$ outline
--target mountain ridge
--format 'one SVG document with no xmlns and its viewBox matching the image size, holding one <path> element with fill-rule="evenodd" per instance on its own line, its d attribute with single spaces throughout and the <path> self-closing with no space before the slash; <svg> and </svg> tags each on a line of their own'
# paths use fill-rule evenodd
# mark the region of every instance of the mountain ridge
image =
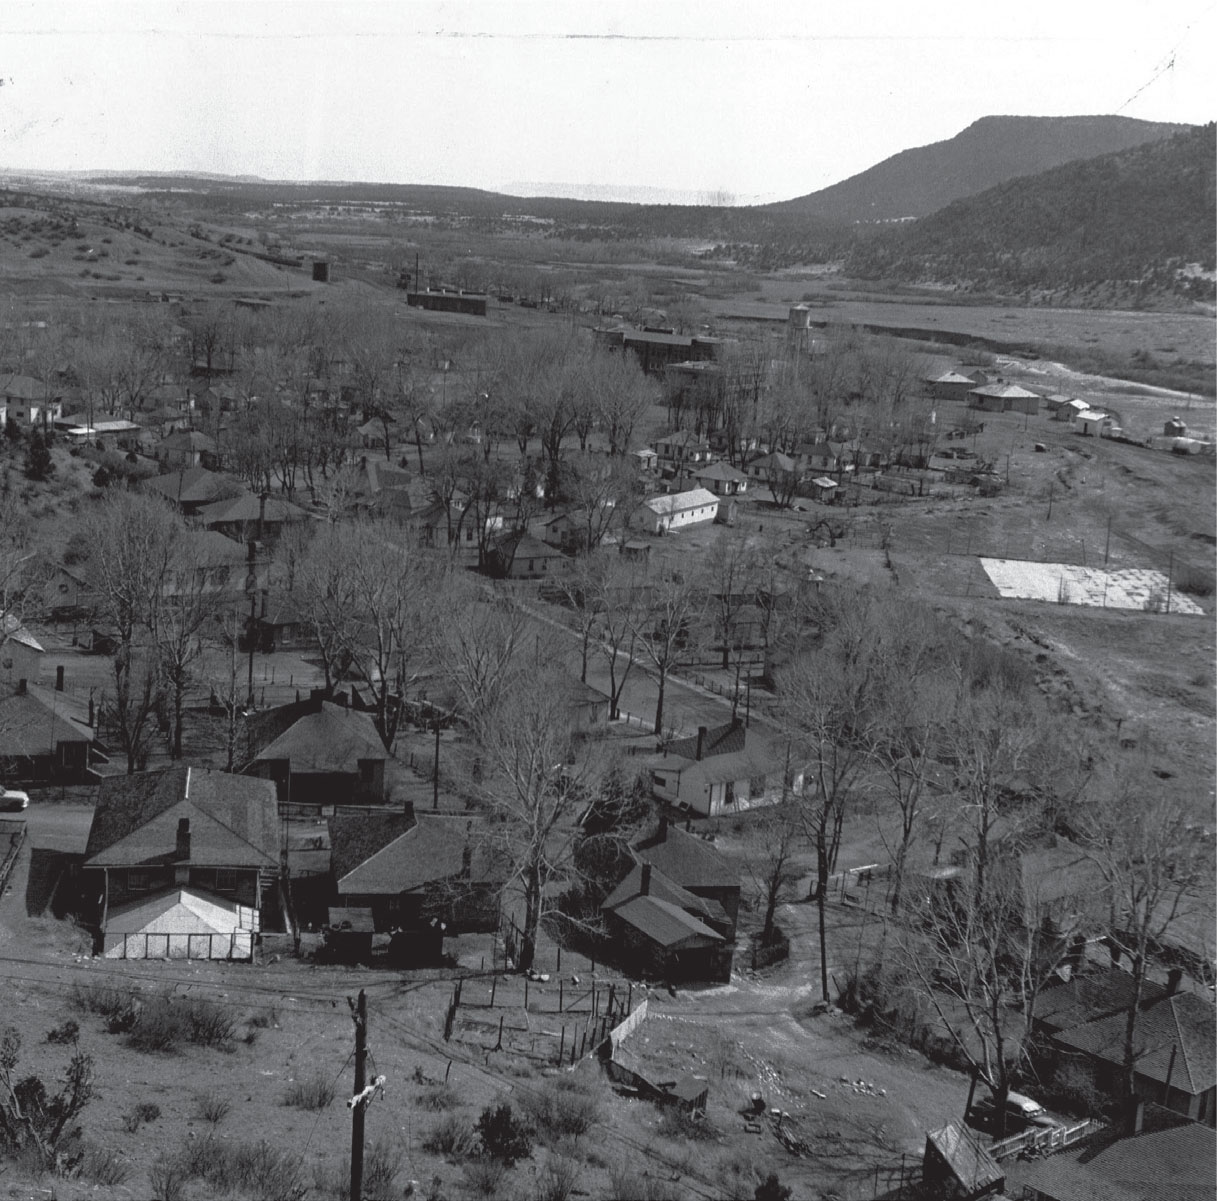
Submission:
<svg viewBox="0 0 1217 1201">
<path fill-rule="evenodd" d="M 769 211 L 794 212 L 824 220 L 860 222 L 882 222 L 924 217 L 954 201 L 974 195 L 1013 178 L 1036 174 L 1071 161 L 1092 158 L 1160 139 L 1197 127 L 1114 116 L 1030 117 L 993 115 L 982 117 L 949 139 L 902 151 L 845 180 L 804 196 L 765 206 Z"/>
</svg>

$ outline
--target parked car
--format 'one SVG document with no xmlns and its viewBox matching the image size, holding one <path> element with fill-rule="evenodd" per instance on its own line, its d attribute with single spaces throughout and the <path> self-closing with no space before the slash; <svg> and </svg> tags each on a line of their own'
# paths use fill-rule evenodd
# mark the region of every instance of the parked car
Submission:
<svg viewBox="0 0 1217 1201">
<path fill-rule="evenodd" d="M 30 799 L 26 791 L 10 790 L 0 786 L 0 812 L 19 812 L 25 810 L 29 805 Z"/>
<path fill-rule="evenodd" d="M 1006 1117 L 1005 1129 L 1007 1134 L 1017 1134 L 1030 1127 L 1053 1127 L 1061 1124 L 1040 1103 L 1025 1095 L 1013 1091 L 1008 1094 L 1005 1107 Z M 993 1099 L 989 1098 L 974 1104 L 968 1115 L 968 1123 L 978 1129 L 994 1132 L 997 1127 L 995 1106 Z"/>
</svg>

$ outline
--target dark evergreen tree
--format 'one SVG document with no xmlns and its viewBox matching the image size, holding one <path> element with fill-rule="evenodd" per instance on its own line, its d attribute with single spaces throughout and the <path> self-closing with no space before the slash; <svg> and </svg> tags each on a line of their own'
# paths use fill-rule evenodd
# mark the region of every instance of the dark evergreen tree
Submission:
<svg viewBox="0 0 1217 1201">
<path fill-rule="evenodd" d="M 40 432 L 35 431 L 30 439 L 25 460 L 24 473 L 29 480 L 42 481 L 54 476 L 55 468 L 52 456 L 46 441 Z"/>
</svg>

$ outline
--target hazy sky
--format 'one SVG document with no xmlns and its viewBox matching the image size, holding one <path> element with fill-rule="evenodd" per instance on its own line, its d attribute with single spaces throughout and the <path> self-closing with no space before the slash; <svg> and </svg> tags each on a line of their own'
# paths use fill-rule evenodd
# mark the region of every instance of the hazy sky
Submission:
<svg viewBox="0 0 1217 1201">
<path fill-rule="evenodd" d="M 1214 0 L 1032 0 L 952 2 L 771 0 L 462 0 L 379 3 L 61 3 L 2 0 L 0 15 L 0 166 L 11 168 L 191 170 L 295 179 L 341 179 L 502 187 L 524 181 L 729 193 L 741 201 L 790 197 L 839 181 L 902 149 L 948 138 L 982 115 L 1122 113 L 1132 117 L 1199 123 L 1215 117 L 1212 52 L 1217 43 Z"/>
</svg>

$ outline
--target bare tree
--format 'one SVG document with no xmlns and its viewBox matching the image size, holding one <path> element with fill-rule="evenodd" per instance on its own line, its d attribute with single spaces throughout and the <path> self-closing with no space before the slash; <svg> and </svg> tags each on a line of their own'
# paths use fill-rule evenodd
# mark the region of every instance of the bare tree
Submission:
<svg viewBox="0 0 1217 1201">
<path fill-rule="evenodd" d="M 1147 975 L 1183 921 L 1194 918 L 1211 930 L 1212 920 L 1213 840 L 1202 832 L 1212 815 L 1190 801 L 1165 793 L 1149 764 L 1122 756 L 1111 763 L 1110 777 L 1091 803 L 1079 806 L 1079 832 L 1085 851 L 1101 872 L 1110 890 L 1110 911 L 1105 931 L 1114 958 L 1126 958 L 1133 983 L 1126 1019 L 1122 1053 L 1126 1096 L 1133 1096 L 1137 1060 L 1144 1051 L 1137 1036 Z"/>
<path fill-rule="evenodd" d="M 835 868 L 845 818 L 854 791 L 870 761 L 869 753 L 882 679 L 881 666 L 882 648 L 869 617 L 868 605 L 855 597 L 839 599 L 821 617 L 829 629 L 819 649 L 783 671 L 778 679 L 781 720 L 794 749 L 798 769 L 805 767 L 803 806 L 805 828 L 816 853 L 814 896 L 817 903 L 821 949 L 820 968 L 822 998 L 829 1002 L 826 938 L 826 909 L 829 880 Z"/>
<path fill-rule="evenodd" d="M 956 1052 L 993 1094 L 998 1137 L 1004 1134 L 1005 1106 L 1015 1069 L 1025 1053 L 1026 1038 L 1039 989 L 1058 962 L 1062 949 L 1042 938 L 1044 913 L 1034 897 L 1027 897 L 1021 887 L 1018 840 L 1010 840 L 990 863 L 985 877 L 978 876 L 974 859 L 966 864 L 955 880 L 916 899 L 910 907 L 913 920 L 897 935 L 902 956 Z"/>
<path fill-rule="evenodd" d="M 181 759 L 186 691 L 194 678 L 195 666 L 203 652 L 203 634 L 219 608 L 219 599 L 191 558 L 191 547 L 179 535 L 174 544 L 172 570 L 181 583 L 156 611 L 156 622 L 151 632 L 170 707 L 170 752 L 173 759 Z"/>
<path fill-rule="evenodd" d="M 637 604 L 631 606 L 630 614 L 638 652 L 653 671 L 657 686 L 657 697 L 653 730 L 657 736 L 663 733 L 664 705 L 667 681 L 673 670 L 699 639 L 704 595 L 700 583 L 690 575 L 668 573 L 647 578 L 637 596 Z"/>
<path fill-rule="evenodd" d="M 311 542 L 299 572 L 298 590 L 304 594 L 323 659 L 329 688 L 344 669 L 351 671 L 365 685 L 371 701 L 375 724 L 386 747 L 391 749 L 400 722 L 405 694 L 425 669 L 429 626 L 442 601 L 442 591 L 437 586 L 443 575 L 434 559 L 404 536 L 401 528 L 382 521 L 362 521 L 325 527 Z"/>
<path fill-rule="evenodd" d="M 619 560 L 607 566 L 594 606 L 598 612 L 599 647 L 609 675 L 610 721 L 620 718 L 621 697 L 634 664 L 641 625 L 639 610 L 644 604 L 639 592 L 642 582 L 640 575 Z"/>
<path fill-rule="evenodd" d="M 180 519 L 159 499 L 131 493 L 112 493 L 85 517 L 84 527 L 89 548 L 86 573 L 100 618 L 113 630 L 116 646 L 112 660 L 113 686 L 101 705 L 127 758 L 128 774 L 134 773 L 146 757 L 152 717 L 160 702 L 163 683 L 154 639 L 165 611 L 167 585 L 171 586 L 181 565 L 176 558 L 183 530 Z M 193 563 L 185 567 L 189 578 L 195 578 Z"/>
<path fill-rule="evenodd" d="M 624 455 L 628 452 L 635 429 L 647 410 L 658 401 L 658 389 L 643 372 L 634 356 L 593 351 L 582 373 L 582 383 L 591 402 L 596 422 L 606 438 L 610 455 Z"/>
<path fill-rule="evenodd" d="M 479 789 L 493 821 L 486 824 L 486 835 L 511 872 L 510 888 L 516 890 L 523 908 L 518 967 L 526 970 L 533 965 L 542 920 L 555 899 L 553 885 L 569 877 L 574 846 L 580 831 L 576 819 L 598 774 L 586 759 L 577 760 L 567 679 L 563 673 L 541 670 L 524 678 L 484 716 L 474 732 L 485 771 Z"/>
</svg>

